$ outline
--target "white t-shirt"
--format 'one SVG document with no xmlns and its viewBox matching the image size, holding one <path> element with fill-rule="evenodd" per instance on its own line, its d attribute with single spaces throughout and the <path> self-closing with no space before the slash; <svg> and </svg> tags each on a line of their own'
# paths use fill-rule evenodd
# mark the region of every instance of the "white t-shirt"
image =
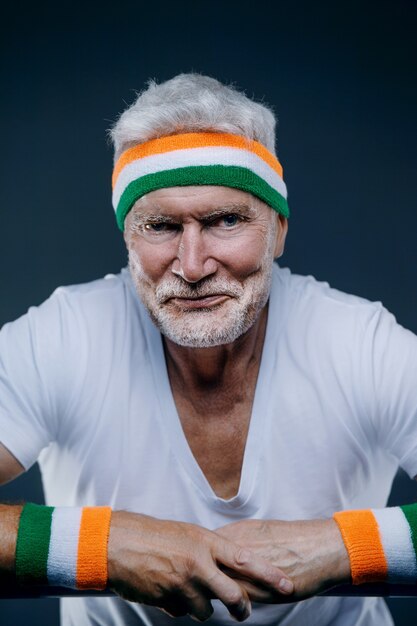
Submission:
<svg viewBox="0 0 417 626">
<path fill-rule="evenodd" d="M 412 476 L 417 475 L 417 337 L 397 324 L 393 316 L 379 304 L 342 293 L 310 277 L 302 277 L 275 266 L 265 340 L 238 494 L 228 501 L 216 496 L 195 460 L 183 433 L 169 385 L 161 337 L 135 293 L 128 271 L 84 285 L 60 288 L 42 305 L 1 330 L 0 337 L 0 440 L 27 469 L 39 458 L 47 503 L 54 505 L 105 505 L 167 519 L 188 521 L 213 529 L 238 519 L 257 518 L 289 520 L 330 517 L 334 511 L 346 508 L 384 507 L 398 463 Z M 317 597 L 294 605 L 256 605 L 248 624 L 266 625 L 355 626 L 392 623 L 384 603 L 376 599 Z M 172 619 L 158 610 L 112 598 L 63 599 L 62 617 L 64 626 L 173 624 Z M 235 624 L 217 601 L 210 624 Z M 175 622 L 178 626 L 195 623 L 182 617 Z"/>
</svg>

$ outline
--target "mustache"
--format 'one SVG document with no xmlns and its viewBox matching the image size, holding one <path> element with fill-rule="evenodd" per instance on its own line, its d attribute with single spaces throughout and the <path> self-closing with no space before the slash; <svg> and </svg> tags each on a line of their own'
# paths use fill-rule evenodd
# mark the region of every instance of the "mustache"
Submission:
<svg viewBox="0 0 417 626">
<path fill-rule="evenodd" d="M 234 297 L 240 297 L 243 293 L 243 288 L 239 283 L 232 281 L 227 281 L 223 279 L 207 279 L 194 284 L 187 283 L 179 278 L 174 278 L 168 281 L 165 281 L 158 286 L 155 291 L 155 296 L 158 304 L 162 304 L 172 298 L 186 298 L 184 299 L 201 298 L 222 294 Z"/>
</svg>

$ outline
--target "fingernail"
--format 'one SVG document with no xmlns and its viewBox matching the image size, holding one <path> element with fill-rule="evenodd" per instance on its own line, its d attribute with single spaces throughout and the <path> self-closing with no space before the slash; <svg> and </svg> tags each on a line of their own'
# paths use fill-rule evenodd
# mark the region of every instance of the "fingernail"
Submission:
<svg viewBox="0 0 417 626">
<path fill-rule="evenodd" d="M 243 621 L 247 619 L 251 614 L 251 603 L 249 602 L 242 602 L 242 603 L 239 608 L 239 618 L 238 616 L 239 621 Z"/>
<path fill-rule="evenodd" d="M 280 590 L 285 593 L 292 593 L 294 589 L 294 585 L 293 584 L 290 580 L 283 578 L 280 581 L 279 586 Z"/>
</svg>

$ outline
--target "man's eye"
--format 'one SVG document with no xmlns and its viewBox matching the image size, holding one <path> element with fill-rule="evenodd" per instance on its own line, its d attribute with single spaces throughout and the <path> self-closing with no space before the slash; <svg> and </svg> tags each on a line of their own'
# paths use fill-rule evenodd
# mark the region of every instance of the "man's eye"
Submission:
<svg viewBox="0 0 417 626">
<path fill-rule="evenodd" d="M 240 221 L 240 219 L 238 215 L 234 214 L 230 214 L 222 217 L 220 220 L 221 225 L 223 225 L 227 227 L 232 227 L 237 225 Z"/>
<path fill-rule="evenodd" d="M 155 222 L 157 223 L 148 223 L 144 224 L 144 230 L 151 233 L 155 233 L 166 232 L 172 229 L 172 224 L 160 222 Z"/>
</svg>

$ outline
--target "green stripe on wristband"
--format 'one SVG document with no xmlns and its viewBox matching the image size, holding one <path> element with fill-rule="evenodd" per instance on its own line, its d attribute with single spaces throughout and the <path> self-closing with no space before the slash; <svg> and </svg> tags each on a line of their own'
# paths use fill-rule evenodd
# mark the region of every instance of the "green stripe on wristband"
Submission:
<svg viewBox="0 0 417 626">
<path fill-rule="evenodd" d="M 404 505 L 400 507 L 402 509 L 404 516 L 405 516 L 410 527 L 410 532 L 412 543 L 417 560 L 417 504 L 407 504 L 409 505 Z"/>
<path fill-rule="evenodd" d="M 286 217 L 290 216 L 287 200 L 259 176 L 247 168 L 239 166 L 210 165 L 208 166 L 192 166 L 168 170 L 143 176 L 133 181 L 127 186 L 120 199 L 116 212 L 117 222 L 120 230 L 124 231 L 124 221 L 127 214 L 138 199 L 149 192 L 163 188 L 179 186 L 200 185 L 216 185 L 230 187 L 246 191 L 261 199 L 272 208 Z"/>
<path fill-rule="evenodd" d="M 54 508 L 46 506 L 27 503 L 24 507 L 21 514 L 17 538 L 16 553 L 16 575 L 19 582 L 23 584 L 47 584 L 47 566 L 49 546 L 51 531 L 52 515 Z"/>
</svg>

